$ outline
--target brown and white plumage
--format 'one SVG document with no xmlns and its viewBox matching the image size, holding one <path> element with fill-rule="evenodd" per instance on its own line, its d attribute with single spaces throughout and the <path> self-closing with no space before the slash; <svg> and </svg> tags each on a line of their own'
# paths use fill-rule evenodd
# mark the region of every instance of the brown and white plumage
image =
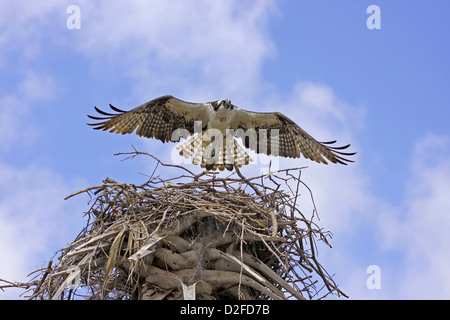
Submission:
<svg viewBox="0 0 450 320">
<path fill-rule="evenodd" d="M 129 111 L 124 111 L 110 105 L 115 114 L 108 113 L 94 107 L 101 117 L 93 116 L 88 117 L 101 122 L 89 124 L 95 129 L 124 134 L 136 132 L 137 135 L 160 140 L 164 142 L 176 142 L 180 140 L 180 131 L 185 139 L 187 135 L 202 133 L 178 146 L 183 156 L 188 157 L 194 156 L 193 163 L 198 164 L 207 169 L 214 170 L 232 169 L 234 164 L 240 166 L 248 164 L 252 160 L 235 139 L 241 137 L 244 146 L 256 152 L 270 155 L 294 158 L 298 158 L 302 155 L 306 158 L 317 162 L 327 164 L 328 162 L 344 164 L 353 161 L 344 157 L 356 154 L 343 152 L 349 145 L 338 147 L 331 146 L 337 141 L 319 142 L 286 116 L 279 112 L 257 112 L 249 111 L 236 107 L 227 99 L 204 103 L 195 103 L 183 101 L 169 95 L 165 95 L 150 101 Z M 231 140 L 228 133 L 233 134 Z M 224 138 L 218 141 L 217 137 Z"/>
</svg>

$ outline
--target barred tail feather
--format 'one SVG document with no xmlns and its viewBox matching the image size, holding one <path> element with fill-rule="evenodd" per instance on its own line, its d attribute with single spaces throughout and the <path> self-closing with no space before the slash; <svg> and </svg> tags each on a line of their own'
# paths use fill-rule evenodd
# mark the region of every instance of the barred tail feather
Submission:
<svg viewBox="0 0 450 320">
<path fill-rule="evenodd" d="M 247 165 L 254 160 L 249 155 L 233 137 L 229 140 L 224 139 L 221 145 L 216 142 L 205 141 L 202 134 L 199 134 L 192 138 L 184 142 L 175 148 L 180 151 L 179 154 L 186 158 L 192 157 L 192 163 L 195 165 L 199 165 L 203 168 L 214 171 L 218 169 L 218 170 L 222 171 L 226 169 L 232 172 L 234 164 L 240 167 Z"/>
<path fill-rule="evenodd" d="M 239 144 L 235 139 L 234 141 L 234 162 L 239 168 L 243 166 L 243 165 L 247 165 L 254 160 L 249 156 L 249 155 Z"/>
<path fill-rule="evenodd" d="M 176 147 L 177 150 L 180 150 L 179 154 L 186 158 L 190 158 L 200 146 L 202 142 L 202 137 L 200 133 L 192 138 L 185 141 L 181 144 Z"/>
</svg>

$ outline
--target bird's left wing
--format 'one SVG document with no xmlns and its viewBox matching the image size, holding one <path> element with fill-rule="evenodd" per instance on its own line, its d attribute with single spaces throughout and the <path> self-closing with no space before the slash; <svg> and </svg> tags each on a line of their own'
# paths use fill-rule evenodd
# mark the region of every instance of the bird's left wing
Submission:
<svg viewBox="0 0 450 320">
<path fill-rule="evenodd" d="M 315 139 L 293 121 L 279 112 L 256 112 L 240 109 L 238 109 L 237 113 L 230 125 L 231 128 L 235 130 L 242 129 L 246 137 L 242 137 L 243 143 L 246 147 L 259 153 L 278 155 L 284 157 L 299 158 L 301 154 L 305 157 L 314 161 L 327 164 L 327 160 L 335 163 L 346 164 L 346 162 L 355 162 L 344 157 L 356 154 L 343 152 L 341 150 L 348 148 L 350 145 L 338 147 L 332 146 L 336 141 L 320 142 Z M 256 136 L 257 142 L 255 143 L 250 140 Z"/>
<path fill-rule="evenodd" d="M 172 140 L 172 135 L 176 129 L 186 129 L 190 135 L 194 134 L 194 121 L 201 121 L 201 129 L 205 128 L 208 120 L 208 113 L 211 106 L 207 103 L 194 103 L 183 101 L 172 96 L 166 95 L 150 101 L 129 111 L 124 111 L 110 105 L 111 109 L 118 114 L 113 114 L 105 112 L 95 107 L 95 109 L 102 117 L 88 115 L 88 117 L 94 120 L 99 120 L 100 122 L 87 124 L 98 130 L 108 130 L 113 133 L 122 134 L 134 133 L 135 129 L 137 135 L 151 138 L 155 138 L 164 142 L 170 141 L 179 141 L 179 139 Z"/>
</svg>

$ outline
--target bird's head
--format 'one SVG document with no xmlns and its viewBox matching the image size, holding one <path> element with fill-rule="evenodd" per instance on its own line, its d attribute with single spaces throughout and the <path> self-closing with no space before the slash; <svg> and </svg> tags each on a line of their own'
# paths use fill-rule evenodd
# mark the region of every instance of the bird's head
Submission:
<svg viewBox="0 0 450 320">
<path fill-rule="evenodd" d="M 221 99 L 223 100 L 219 100 L 218 103 L 219 108 L 221 108 L 230 109 L 230 110 L 234 108 L 234 107 L 229 99 Z"/>
</svg>

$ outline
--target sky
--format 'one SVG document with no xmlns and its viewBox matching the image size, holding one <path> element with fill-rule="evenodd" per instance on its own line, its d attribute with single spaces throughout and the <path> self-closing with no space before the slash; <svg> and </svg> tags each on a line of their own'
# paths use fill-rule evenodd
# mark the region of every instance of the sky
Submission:
<svg viewBox="0 0 450 320">
<path fill-rule="evenodd" d="M 96 131 L 87 126 L 87 114 L 94 114 L 94 105 L 105 110 L 109 103 L 126 111 L 166 93 L 187 101 L 203 102 L 227 98 L 241 108 L 257 111 L 277 111 L 283 113 L 320 141 L 338 140 L 339 145 L 350 143 L 356 162 L 347 166 L 316 164 L 304 159 L 279 159 L 279 168 L 308 166 L 302 172 L 302 179 L 311 188 L 320 218 L 319 225 L 333 233 L 332 248 L 319 247 L 319 260 L 350 299 L 450 299 L 450 236 L 450 129 L 448 125 L 450 114 L 450 49 L 448 16 L 450 4 L 444 1 L 396 0 L 301 1 L 285 0 L 218 0 L 128 1 L 0 0 L 0 258 L 0 278 L 26 282 L 28 273 L 46 265 L 55 253 L 73 240 L 86 223 L 84 214 L 89 208 L 87 194 L 64 200 L 70 193 L 98 184 L 107 177 L 126 183 L 143 184 L 156 165 L 154 161 L 143 157 L 123 162 L 115 153 L 132 151 L 132 147 L 151 153 L 170 164 L 172 146 L 133 135 L 117 135 Z M 20 290 L 0 291 L 0 299 L 22 299 Z M 262 160 L 241 171 L 250 177 L 264 166 Z M 303 204 L 308 211 L 308 196 L 305 191 Z M 191 165 L 186 165 L 191 170 L 201 170 Z"/>
</svg>

